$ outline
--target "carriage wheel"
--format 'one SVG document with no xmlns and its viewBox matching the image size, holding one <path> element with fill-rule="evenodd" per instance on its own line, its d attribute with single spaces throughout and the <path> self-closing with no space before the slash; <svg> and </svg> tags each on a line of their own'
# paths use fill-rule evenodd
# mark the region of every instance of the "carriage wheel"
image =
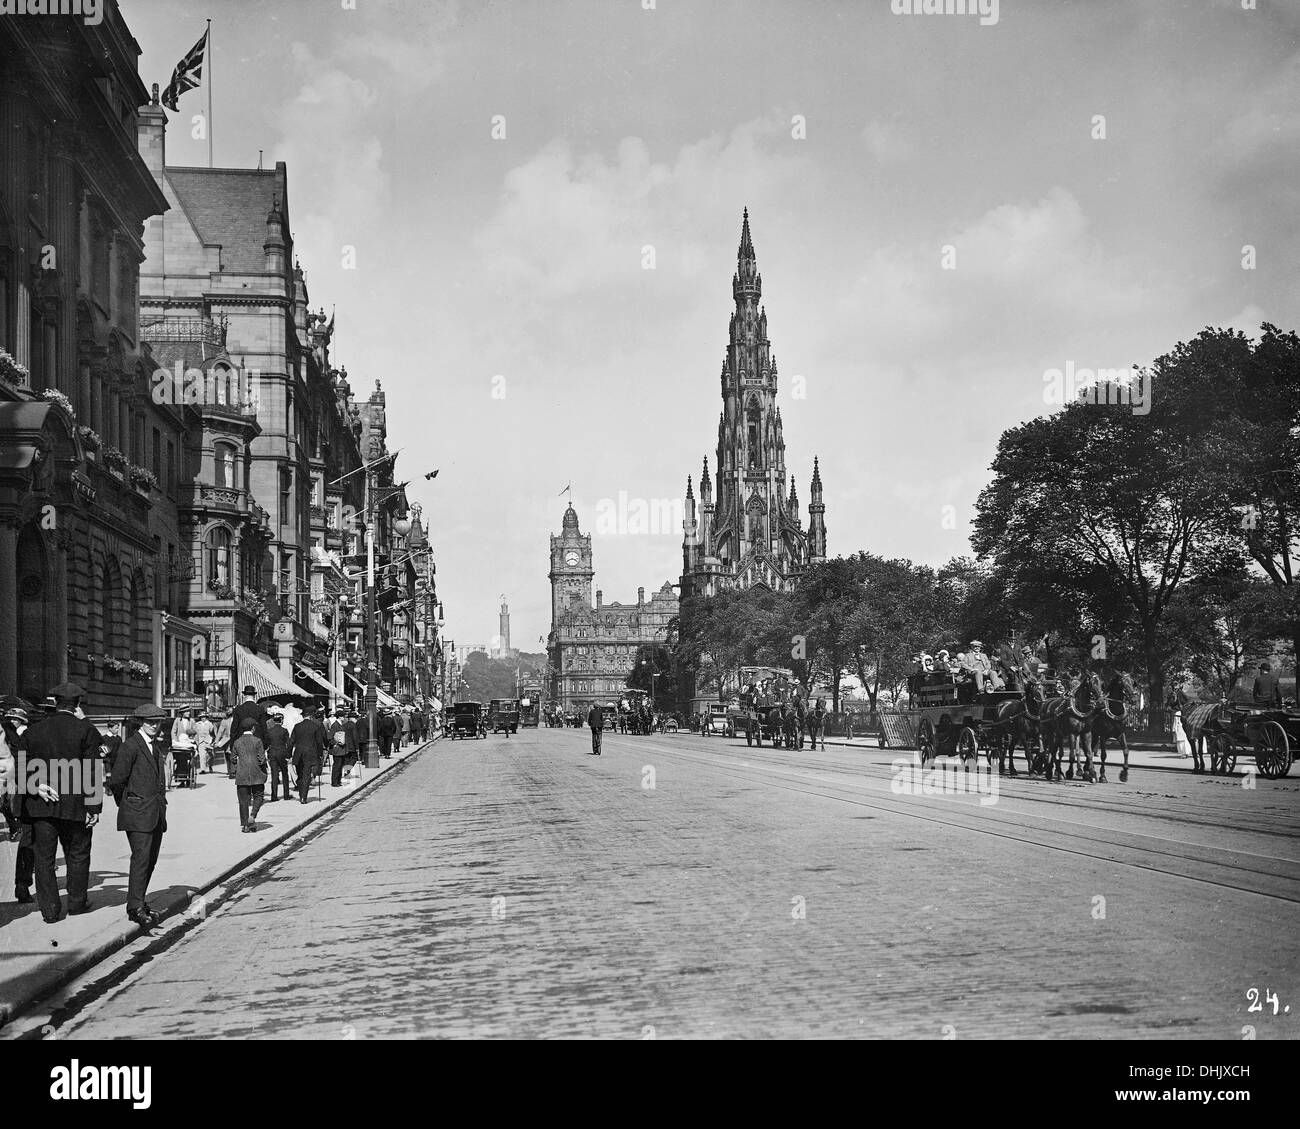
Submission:
<svg viewBox="0 0 1300 1129">
<path fill-rule="evenodd" d="M 1236 746 L 1227 733 L 1220 733 L 1214 736 L 1211 744 L 1212 770 L 1226 775 L 1235 770 L 1237 757 Z"/>
<path fill-rule="evenodd" d="M 1291 755 L 1286 732 L 1277 721 L 1264 721 L 1250 728 L 1256 762 L 1260 774 L 1268 778 L 1279 778 L 1287 775 L 1291 764 Z"/>
<path fill-rule="evenodd" d="M 935 755 L 934 730 L 933 724 L 929 718 L 922 718 L 918 726 L 917 745 L 923 765 L 927 759 L 934 759 Z"/>
<path fill-rule="evenodd" d="M 969 768 L 972 763 L 978 765 L 978 740 L 973 729 L 968 726 L 962 726 L 958 735 L 954 752 L 959 756 L 965 767 Z"/>
</svg>

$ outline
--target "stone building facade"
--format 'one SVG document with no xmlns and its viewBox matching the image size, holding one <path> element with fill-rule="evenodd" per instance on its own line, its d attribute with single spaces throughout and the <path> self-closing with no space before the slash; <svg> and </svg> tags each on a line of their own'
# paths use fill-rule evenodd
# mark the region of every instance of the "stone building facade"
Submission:
<svg viewBox="0 0 1300 1129">
<path fill-rule="evenodd" d="M 581 534 L 577 513 L 570 504 L 563 516 L 561 534 L 550 536 L 550 579 L 552 590 L 552 623 L 547 645 L 550 673 L 547 700 L 566 711 L 585 712 L 592 704 L 615 702 L 632 672 L 640 646 L 668 643 L 670 625 L 678 612 L 678 596 L 668 581 L 647 601 L 644 588 L 639 588 L 636 604 L 605 603 L 600 589 L 593 594 L 594 567 L 590 534 Z"/>
<path fill-rule="evenodd" d="M 137 71 L 139 49 L 114 2 L 107 2 L 100 23 L 57 18 L 0 19 L 0 304 L 0 692 L 38 699 L 67 678 L 85 686 L 88 713 L 121 713 L 156 697 L 164 651 L 159 633 L 166 602 L 166 540 L 177 535 L 176 501 L 184 483 L 182 455 L 189 414 L 184 406 L 157 404 L 150 393 L 154 360 L 139 331 L 137 297 L 144 223 L 169 206 L 135 148 L 137 109 L 149 99 Z"/>
</svg>

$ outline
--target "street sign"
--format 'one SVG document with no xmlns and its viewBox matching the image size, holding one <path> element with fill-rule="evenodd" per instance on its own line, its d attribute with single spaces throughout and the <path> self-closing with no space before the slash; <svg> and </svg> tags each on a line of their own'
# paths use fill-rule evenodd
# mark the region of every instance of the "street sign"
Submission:
<svg viewBox="0 0 1300 1129">
<path fill-rule="evenodd" d="M 205 707 L 205 698 L 201 695 L 190 692 L 180 692 L 172 694 L 164 695 L 162 701 L 162 708 L 170 710 L 177 710 L 201 708 Z"/>
</svg>

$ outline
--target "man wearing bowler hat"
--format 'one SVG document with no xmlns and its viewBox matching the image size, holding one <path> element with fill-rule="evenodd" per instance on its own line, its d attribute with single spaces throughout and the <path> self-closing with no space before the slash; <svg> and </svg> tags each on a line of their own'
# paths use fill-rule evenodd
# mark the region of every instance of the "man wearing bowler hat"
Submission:
<svg viewBox="0 0 1300 1129">
<path fill-rule="evenodd" d="M 56 712 L 27 731 L 27 777 L 37 785 L 22 795 L 20 817 L 32 830 L 36 898 L 45 921 L 52 925 L 65 915 L 55 870 L 55 856 L 61 844 L 65 857 L 68 898 L 67 913 L 74 916 L 91 910 L 87 895 L 93 830 L 102 809 L 102 769 L 99 752 L 102 739 L 94 725 L 77 714 L 84 690 L 76 684 L 64 683 L 52 691 Z"/>
<path fill-rule="evenodd" d="M 325 729 L 315 716 L 316 709 L 313 703 L 303 707 L 304 717 L 294 727 L 290 735 L 293 765 L 297 774 L 297 781 L 300 803 L 307 804 L 307 795 L 316 774 L 320 770 L 327 745 Z"/>
<path fill-rule="evenodd" d="M 131 852 L 126 910 L 128 919 L 148 930 L 156 923 L 157 917 L 144 898 L 157 861 L 166 824 L 166 789 L 165 756 L 157 750 L 156 743 L 159 732 L 167 716 L 166 711 L 155 705 L 147 704 L 137 708 L 132 716 L 140 721 L 140 728 L 123 742 L 115 759 L 109 785 L 118 805 L 117 829 L 126 833 Z"/>
<path fill-rule="evenodd" d="M 266 707 L 257 701 L 255 688 L 251 685 L 246 685 L 243 689 L 244 700 L 232 711 L 230 731 L 231 742 L 227 752 L 227 763 L 229 774 L 233 777 L 236 772 L 236 760 L 233 749 L 234 743 L 246 730 L 244 720 L 250 718 L 255 721 L 254 734 L 266 747 L 267 740 L 266 729 L 269 715 Z"/>
</svg>

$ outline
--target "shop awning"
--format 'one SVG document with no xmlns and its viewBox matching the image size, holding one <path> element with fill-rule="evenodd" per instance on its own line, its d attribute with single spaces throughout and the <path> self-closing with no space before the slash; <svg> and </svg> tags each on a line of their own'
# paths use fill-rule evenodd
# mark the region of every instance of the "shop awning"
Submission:
<svg viewBox="0 0 1300 1129">
<path fill-rule="evenodd" d="M 235 643 L 239 689 L 249 684 L 254 687 L 258 698 L 275 697 L 287 694 L 307 698 L 314 697 L 311 693 L 298 686 L 273 663 L 255 654 L 240 644 Z"/>
<path fill-rule="evenodd" d="M 295 663 L 294 665 L 300 673 L 332 697 L 347 697 L 346 691 L 340 687 L 332 684 L 318 671 L 302 663 Z"/>
<path fill-rule="evenodd" d="M 375 687 L 377 703 L 381 706 L 392 708 L 400 708 L 400 702 L 377 685 Z M 364 693 L 367 689 L 367 685 L 349 672 L 345 672 L 348 678 Z"/>
</svg>

